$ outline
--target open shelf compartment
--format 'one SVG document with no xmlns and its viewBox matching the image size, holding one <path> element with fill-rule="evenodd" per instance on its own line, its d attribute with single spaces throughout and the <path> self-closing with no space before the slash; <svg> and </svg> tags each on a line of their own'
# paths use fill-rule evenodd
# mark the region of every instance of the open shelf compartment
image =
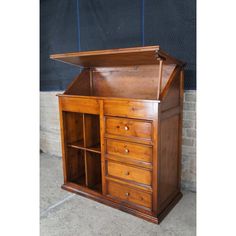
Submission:
<svg viewBox="0 0 236 236">
<path fill-rule="evenodd" d="M 88 114 L 72 112 L 63 112 L 64 121 L 64 125 L 66 129 L 65 138 L 66 156 L 67 174 L 68 181 L 101 193 L 102 192 L 101 183 L 101 159 L 100 136 L 100 127 L 99 116 L 97 115 Z"/>
<path fill-rule="evenodd" d="M 85 152 L 86 158 L 86 164 L 87 182 L 87 187 L 93 190 L 98 192 L 102 192 L 102 187 L 101 182 L 102 184 L 101 177 L 101 158 L 100 154 L 88 151 Z"/>
<path fill-rule="evenodd" d="M 66 161 L 67 171 L 67 177 L 70 182 L 77 184 L 81 186 L 86 186 L 86 181 L 85 162 L 85 158 L 84 151 L 79 149 L 69 148 L 67 148 L 67 157 Z"/>
<path fill-rule="evenodd" d="M 97 115 L 87 114 L 72 112 L 64 112 L 64 123 L 66 130 L 65 138 L 66 146 L 69 147 L 79 149 L 86 150 L 97 153 L 101 153 L 100 142 L 100 129 L 99 116 Z"/>
</svg>

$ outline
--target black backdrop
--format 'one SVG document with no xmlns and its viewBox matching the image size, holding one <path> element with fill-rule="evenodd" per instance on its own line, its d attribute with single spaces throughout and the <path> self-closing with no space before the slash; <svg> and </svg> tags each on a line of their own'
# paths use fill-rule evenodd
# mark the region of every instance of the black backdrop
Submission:
<svg viewBox="0 0 236 236">
<path fill-rule="evenodd" d="M 196 5 L 195 0 L 91 0 L 40 0 L 40 91 L 47 91 L 64 90 L 68 84 L 79 72 L 78 68 L 48 59 L 50 54 L 77 51 L 129 47 L 147 45 L 159 45 L 170 54 L 187 63 L 185 85 L 185 89 L 196 89 Z"/>
</svg>

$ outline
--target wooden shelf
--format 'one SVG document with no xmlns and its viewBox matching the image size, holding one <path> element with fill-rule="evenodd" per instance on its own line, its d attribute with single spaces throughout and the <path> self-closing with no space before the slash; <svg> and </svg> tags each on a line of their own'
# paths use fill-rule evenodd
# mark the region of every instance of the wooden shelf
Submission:
<svg viewBox="0 0 236 236">
<path fill-rule="evenodd" d="M 83 142 L 81 141 L 76 141 L 78 142 L 74 142 L 70 144 L 68 144 L 68 147 L 79 149 L 80 149 L 92 152 L 101 154 L 101 149 L 100 144 L 93 146 L 89 147 L 85 147 L 83 146 Z"/>
<path fill-rule="evenodd" d="M 84 149 L 83 141 L 81 140 L 82 141 L 78 141 L 68 144 L 68 148 L 69 147 L 80 149 Z"/>
<path fill-rule="evenodd" d="M 85 148 L 85 150 L 93 152 L 98 153 L 100 154 L 101 152 L 101 148 L 99 143 L 98 145 L 90 147 Z"/>
</svg>

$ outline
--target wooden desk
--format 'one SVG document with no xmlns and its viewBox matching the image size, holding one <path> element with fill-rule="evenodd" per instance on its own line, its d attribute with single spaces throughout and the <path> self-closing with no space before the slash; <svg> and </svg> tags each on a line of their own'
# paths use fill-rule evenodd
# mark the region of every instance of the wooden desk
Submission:
<svg viewBox="0 0 236 236">
<path fill-rule="evenodd" d="M 62 188 L 124 211 L 155 223 L 159 223 L 181 197 L 180 186 L 182 111 L 183 89 L 183 63 L 162 51 L 159 46 L 142 47 L 97 51 L 78 52 L 52 55 L 50 58 L 81 67 L 82 71 L 68 87 L 63 94 L 58 95 L 59 101 L 64 181 Z"/>
</svg>

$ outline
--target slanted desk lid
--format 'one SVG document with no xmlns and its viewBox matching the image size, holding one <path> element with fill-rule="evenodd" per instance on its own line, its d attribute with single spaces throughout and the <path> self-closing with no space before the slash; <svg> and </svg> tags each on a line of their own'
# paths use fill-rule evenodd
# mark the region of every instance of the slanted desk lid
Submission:
<svg viewBox="0 0 236 236">
<path fill-rule="evenodd" d="M 144 65 L 150 65 L 159 64 L 159 60 L 163 60 L 165 64 L 177 64 L 183 67 L 184 63 L 168 55 L 168 54 L 161 50 L 159 46 L 147 46 L 145 47 L 137 47 L 131 48 L 113 49 L 105 50 L 89 51 L 77 52 L 61 54 L 54 54 L 49 57 L 52 59 L 58 60 L 60 61 L 78 66 L 87 68 L 94 67 L 116 67 L 121 66 Z"/>
</svg>

